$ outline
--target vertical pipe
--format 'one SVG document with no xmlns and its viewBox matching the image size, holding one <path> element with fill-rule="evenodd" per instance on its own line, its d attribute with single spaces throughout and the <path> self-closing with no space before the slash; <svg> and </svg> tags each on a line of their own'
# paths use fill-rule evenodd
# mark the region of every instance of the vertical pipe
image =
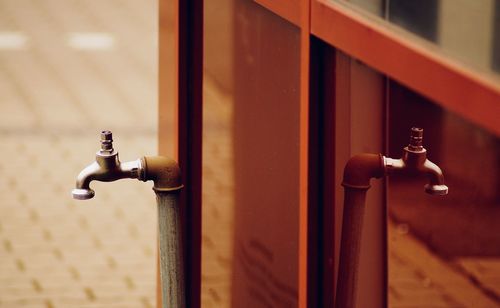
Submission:
<svg viewBox="0 0 500 308">
<path fill-rule="evenodd" d="M 358 275 L 358 268 L 361 238 L 366 195 L 368 188 L 359 188 L 345 187 L 344 200 L 344 206 L 341 243 L 339 266 L 338 282 L 337 286 L 335 308 L 351 308 L 355 307 L 357 279 Z"/>
<path fill-rule="evenodd" d="M 162 308 L 185 308 L 184 282 L 182 258 L 181 231 L 179 215 L 179 205 L 178 192 L 166 192 L 156 191 L 158 210 L 159 243 L 160 259 L 161 291 L 162 289 Z"/>
</svg>

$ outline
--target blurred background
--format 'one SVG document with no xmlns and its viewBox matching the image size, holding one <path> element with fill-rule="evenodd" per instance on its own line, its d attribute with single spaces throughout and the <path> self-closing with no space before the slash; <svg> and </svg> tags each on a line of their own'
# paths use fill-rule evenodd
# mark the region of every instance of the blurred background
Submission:
<svg viewBox="0 0 500 308">
<path fill-rule="evenodd" d="M 96 198 L 82 202 L 73 200 L 70 193 L 78 173 L 95 159 L 95 153 L 99 148 L 99 133 L 103 128 L 114 132 L 114 145 L 122 161 L 132 160 L 144 155 L 156 153 L 157 135 L 157 1 L 115 0 L 98 1 L 84 0 L 20 0 L 0 0 L 0 290 L 0 307 L 153 307 L 156 300 L 156 217 L 155 198 L 149 185 L 128 181 L 119 181 L 112 184 L 94 183 Z"/>
</svg>

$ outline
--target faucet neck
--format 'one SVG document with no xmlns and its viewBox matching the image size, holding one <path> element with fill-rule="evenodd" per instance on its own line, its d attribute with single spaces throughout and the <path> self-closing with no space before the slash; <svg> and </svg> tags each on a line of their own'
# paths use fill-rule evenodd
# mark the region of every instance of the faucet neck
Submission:
<svg viewBox="0 0 500 308">
<path fill-rule="evenodd" d="M 101 150 L 96 153 L 96 161 L 99 166 L 105 170 L 110 170 L 118 168 L 120 166 L 120 162 L 119 158 L 118 153 L 111 149 L 111 152 L 103 151 Z"/>
<path fill-rule="evenodd" d="M 421 147 L 417 150 L 410 145 L 403 149 L 403 154 L 402 159 L 404 163 L 405 166 L 410 168 L 417 169 L 424 164 L 427 159 L 427 152 L 425 148 Z"/>
</svg>

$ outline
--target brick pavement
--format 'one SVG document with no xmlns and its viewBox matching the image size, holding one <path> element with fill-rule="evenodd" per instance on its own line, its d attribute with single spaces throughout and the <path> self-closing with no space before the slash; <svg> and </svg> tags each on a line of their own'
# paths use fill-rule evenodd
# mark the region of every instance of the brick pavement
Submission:
<svg viewBox="0 0 500 308">
<path fill-rule="evenodd" d="M 478 286 L 476 282 L 469 277 L 466 272 L 458 270 L 454 265 L 456 261 L 443 259 L 433 253 L 411 235 L 406 224 L 396 226 L 392 222 L 389 227 L 389 294 L 390 306 L 394 308 L 401 307 L 474 307 L 496 307 L 500 306 L 498 302 L 486 293 L 484 288 Z M 499 277 L 499 271 L 490 266 L 490 274 Z M 478 276 L 479 280 L 485 278 Z M 478 262 L 477 257 L 473 262 Z M 500 262 L 496 261 L 497 267 Z"/>
<path fill-rule="evenodd" d="M 0 0 L 0 41 L 6 32 L 27 37 L 26 45 L 18 49 L 0 49 L 0 156 L 0 214 L 0 307 L 153 307 L 155 302 L 156 215 L 154 195 L 148 185 L 125 181 L 110 184 L 95 183 L 96 198 L 85 202 L 72 201 L 70 194 L 77 172 L 93 160 L 98 146 L 98 132 L 105 127 L 114 131 L 116 144 L 122 160 L 134 159 L 142 155 L 156 152 L 156 15 L 156 1 L 50 1 Z M 93 51 L 75 49 L 67 44 L 72 33 L 108 33 L 114 40 L 113 48 Z"/>
<path fill-rule="evenodd" d="M 111 0 L 107 1 L 0 0 L 0 34 L 10 31 L 27 37 L 26 45 L 20 49 L 0 49 L 0 269 L 0 307 L 152 307 L 155 302 L 155 241 L 156 225 L 154 196 L 149 185 L 130 181 L 121 181 L 111 184 L 95 183 L 96 197 L 90 201 L 78 202 L 71 199 L 69 193 L 78 171 L 92 160 L 98 145 L 98 133 L 103 127 L 114 131 L 116 147 L 123 161 L 156 152 L 156 1 Z M 404 225 L 395 226 L 390 224 L 390 270 L 389 295 L 392 307 L 494 307 L 499 306 L 485 290 L 497 292 L 500 284 L 500 263 L 494 259 L 466 258 L 446 261 L 431 253 L 407 231 Z M 232 241 L 232 190 L 230 116 L 231 99 L 207 79 L 205 87 L 204 175 L 203 183 L 204 195 L 202 301 L 204 307 L 229 307 Z M 67 45 L 70 33 L 103 32 L 114 38 L 114 48 L 95 51 L 76 50 Z M 219 174 L 213 170 L 227 170 Z"/>
</svg>

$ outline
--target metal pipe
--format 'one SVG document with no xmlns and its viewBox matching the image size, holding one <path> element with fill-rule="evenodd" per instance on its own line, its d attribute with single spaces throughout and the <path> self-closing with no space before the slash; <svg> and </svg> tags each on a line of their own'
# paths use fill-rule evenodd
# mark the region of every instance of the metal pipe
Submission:
<svg viewBox="0 0 500 308">
<path fill-rule="evenodd" d="M 163 307 L 185 307 L 184 288 L 184 283 L 181 238 L 178 202 L 178 193 L 157 191 L 158 215 L 159 241 L 160 267 L 160 271 Z"/>
<path fill-rule="evenodd" d="M 96 154 L 96 161 L 92 163 L 81 171 L 77 178 L 75 187 L 72 191 L 73 198 L 83 200 L 93 198 L 96 193 L 89 187 L 92 181 L 110 182 L 126 178 L 133 178 L 143 181 L 154 181 L 153 189 L 157 195 L 160 261 L 160 269 L 162 290 L 163 308 L 181 308 L 185 307 L 184 281 L 182 260 L 181 229 L 180 224 L 178 195 L 182 188 L 181 173 L 176 161 L 162 156 L 155 156 L 143 157 L 134 161 L 121 163 L 118 156 L 118 152 L 114 151 L 112 143 L 112 133 L 108 131 L 101 131 L 101 148 Z"/>
<path fill-rule="evenodd" d="M 149 180 L 153 180 L 154 184 L 153 189 L 156 194 L 158 209 L 158 229 L 159 237 L 160 273 L 162 296 L 162 307 L 170 307 L 181 308 L 185 307 L 184 278 L 182 256 L 182 242 L 179 209 L 179 191 L 183 186 L 181 180 L 181 173 L 176 161 L 162 156 L 152 156 L 141 159 L 145 170 L 144 175 L 145 181 Z"/>
<path fill-rule="evenodd" d="M 342 185 L 344 186 L 344 204 L 339 265 L 339 271 L 337 285 L 335 307 L 355 307 L 356 291 L 358 273 L 359 255 L 363 222 L 365 207 L 366 193 L 370 186 L 370 178 L 381 178 L 384 174 L 383 156 L 374 154 L 360 154 L 351 158 L 345 167 Z"/>
<path fill-rule="evenodd" d="M 344 202 L 339 269 L 337 284 L 335 306 L 337 308 L 355 308 L 360 247 L 366 196 L 367 191 L 370 187 L 370 178 L 380 178 L 385 175 L 401 172 L 413 174 L 418 173 L 424 173 L 428 175 L 429 183 L 425 185 L 425 191 L 430 194 L 437 195 L 444 195 L 448 194 L 448 188 L 444 183 L 444 177 L 440 168 L 426 158 L 426 149 L 422 147 L 423 132 L 422 128 L 412 128 L 409 145 L 405 147 L 402 159 L 394 159 L 374 154 L 360 154 L 352 157 L 345 166 L 342 185 L 344 186 Z"/>
</svg>

